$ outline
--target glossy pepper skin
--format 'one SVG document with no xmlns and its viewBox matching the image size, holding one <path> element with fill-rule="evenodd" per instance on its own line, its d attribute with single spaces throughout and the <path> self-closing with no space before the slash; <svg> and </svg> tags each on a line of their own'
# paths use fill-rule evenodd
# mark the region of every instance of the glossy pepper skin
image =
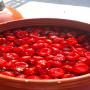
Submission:
<svg viewBox="0 0 90 90">
<path fill-rule="evenodd" d="M 0 74 L 1 74 L 18 78 L 22 78 L 23 80 L 24 78 L 31 79 L 58 79 L 69 78 L 78 76 L 90 73 L 90 42 L 89 37 L 90 35 L 86 32 L 82 33 L 76 30 L 72 30 L 68 28 L 53 27 L 42 27 L 38 26 L 36 27 L 30 27 L 30 31 L 28 28 L 22 29 L 18 29 L 2 32 L 0 35 Z M 57 30 L 54 29 L 57 28 Z"/>
</svg>

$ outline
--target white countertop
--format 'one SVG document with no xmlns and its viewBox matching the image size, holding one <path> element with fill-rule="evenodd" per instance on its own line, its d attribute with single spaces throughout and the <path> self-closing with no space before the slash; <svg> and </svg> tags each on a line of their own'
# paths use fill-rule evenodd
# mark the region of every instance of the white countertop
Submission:
<svg viewBox="0 0 90 90">
<path fill-rule="evenodd" d="M 55 4 L 49 3 L 39 2 L 31 1 L 27 3 L 22 5 L 23 6 L 18 7 L 17 10 L 22 14 L 24 18 L 59 18 L 68 19 L 75 20 L 83 22 L 90 23 L 90 8 L 89 7 L 77 6 L 68 5 L 60 4 Z"/>
</svg>

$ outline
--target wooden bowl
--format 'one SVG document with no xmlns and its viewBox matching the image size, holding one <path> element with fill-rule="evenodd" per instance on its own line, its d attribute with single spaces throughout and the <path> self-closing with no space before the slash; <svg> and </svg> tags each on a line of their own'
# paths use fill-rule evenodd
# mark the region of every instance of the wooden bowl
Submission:
<svg viewBox="0 0 90 90">
<path fill-rule="evenodd" d="M 74 88 L 79 88 L 77 87 L 81 88 L 83 86 L 90 85 L 90 73 L 85 75 L 74 77 L 75 78 L 59 79 L 43 80 L 39 80 L 25 79 L 21 79 L 13 77 L 6 76 L 4 75 L 0 75 L 0 90 L 28 90 L 26 89 L 33 90 L 69 90 L 67 89 L 71 90 L 71 88 L 73 88 L 72 90 L 74 90 Z M 57 26 L 66 27 L 75 28 L 76 30 L 80 29 L 81 30 L 85 30 L 89 32 L 90 32 L 90 26 L 89 24 L 75 21 L 60 19 L 54 19 L 46 18 L 43 18 L 39 19 L 28 19 L 15 21 L 1 24 L 0 27 L 0 31 L 3 31 L 13 29 L 26 27 L 33 26 L 48 26 L 46 25 L 50 26 L 48 25 L 53 26 Z"/>
</svg>

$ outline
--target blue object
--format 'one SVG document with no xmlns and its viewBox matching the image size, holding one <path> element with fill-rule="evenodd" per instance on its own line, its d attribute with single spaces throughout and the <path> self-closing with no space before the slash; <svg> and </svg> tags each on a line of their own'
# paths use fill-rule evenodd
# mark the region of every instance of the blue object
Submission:
<svg viewBox="0 0 90 90">
<path fill-rule="evenodd" d="M 0 0 L 1 3 L 3 0 Z"/>
</svg>

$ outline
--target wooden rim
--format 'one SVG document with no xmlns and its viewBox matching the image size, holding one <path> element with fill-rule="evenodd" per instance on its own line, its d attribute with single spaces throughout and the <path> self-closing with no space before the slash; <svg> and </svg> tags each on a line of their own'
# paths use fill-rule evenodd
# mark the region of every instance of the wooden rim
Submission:
<svg viewBox="0 0 90 90">
<path fill-rule="evenodd" d="M 0 30 L 6 30 L 7 28 L 7 30 L 15 28 L 19 28 L 27 26 L 30 26 L 35 25 L 33 26 L 38 25 L 51 25 L 62 26 L 66 26 L 71 27 L 69 26 L 76 28 L 85 30 L 90 31 L 90 24 L 86 23 L 81 23 L 83 22 L 68 20 L 64 19 L 60 19 L 52 18 L 54 19 L 50 18 L 38 18 L 34 19 L 26 19 L 15 21 L 4 23 L 0 25 Z M 83 80 L 87 79 L 90 83 L 90 78 L 89 80 L 90 76 L 90 72 L 89 74 L 86 74 L 84 75 L 71 78 L 60 79 L 56 79 L 44 80 L 38 80 L 26 79 L 22 79 L 14 77 L 7 76 L 3 75 L 0 75 L 0 79 L 2 80 L 6 79 L 10 81 L 17 82 L 22 82 L 29 83 L 27 82 L 32 82 L 36 83 L 34 82 L 39 83 L 50 83 L 54 82 L 61 83 L 71 81 Z"/>
</svg>

